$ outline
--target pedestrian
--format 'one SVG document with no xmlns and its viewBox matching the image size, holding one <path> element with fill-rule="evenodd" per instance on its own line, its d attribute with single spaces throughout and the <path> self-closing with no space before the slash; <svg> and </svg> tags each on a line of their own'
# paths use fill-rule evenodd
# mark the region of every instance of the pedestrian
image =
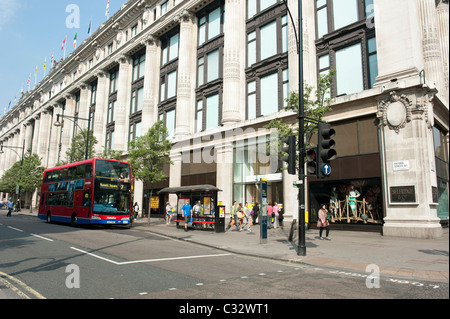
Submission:
<svg viewBox="0 0 450 319">
<path fill-rule="evenodd" d="M 11 217 L 11 213 L 13 209 L 14 204 L 12 200 L 10 198 L 9 201 L 7 204 L 8 214 L 7 212 L 7 217 Z"/>
<path fill-rule="evenodd" d="M 133 220 L 136 220 L 138 216 L 139 212 L 139 205 L 136 201 L 134 207 L 134 213 Z"/>
<path fill-rule="evenodd" d="M 278 202 L 274 202 L 273 211 L 273 217 L 274 215 L 273 222 L 274 228 L 278 228 L 279 226 L 279 207 L 277 203 Z"/>
<path fill-rule="evenodd" d="M 186 200 L 185 203 L 182 208 L 182 214 L 185 220 L 185 232 L 189 231 L 187 229 L 188 223 L 192 222 L 191 221 L 192 213 L 192 207 L 189 203 L 189 200 Z"/>
<path fill-rule="evenodd" d="M 203 214 L 202 213 L 202 208 L 200 200 L 197 200 L 193 208 L 193 216 L 195 219 L 195 221 L 200 221 L 201 218 Z M 203 226 L 205 225 L 204 223 Z"/>
<path fill-rule="evenodd" d="M 171 206 L 169 201 L 167 201 L 166 204 L 166 224 L 169 225 L 170 225 L 170 224 L 172 217 L 172 210 L 173 210 L 172 206 Z"/>
<path fill-rule="evenodd" d="M 327 218 L 327 211 L 326 206 L 324 203 L 318 213 L 318 217 L 317 226 L 319 229 L 319 239 L 322 240 L 331 240 L 329 236 L 329 222 Z M 322 237 L 323 231 L 323 229 L 326 229 L 326 237 L 324 238 Z"/>
<path fill-rule="evenodd" d="M 233 221 L 237 230 L 239 230 L 237 216 L 238 207 L 236 201 L 233 201 L 233 206 L 232 204 L 230 215 L 230 220 L 227 229 L 228 231 L 233 225 Z"/>
<path fill-rule="evenodd" d="M 256 202 L 253 207 L 253 216 L 252 214 L 253 221 L 253 225 L 255 225 L 258 217 L 259 215 L 260 207 L 259 209 L 259 204 Z"/>
<path fill-rule="evenodd" d="M 268 202 L 267 209 L 267 229 L 272 228 L 272 221 L 273 215 L 272 217 L 273 211 L 273 207 L 270 202 L 269 204 Z"/>
<path fill-rule="evenodd" d="M 251 210 L 249 206 L 248 207 L 248 202 L 245 202 L 245 205 L 243 209 L 244 211 L 247 227 L 247 231 L 250 232 L 251 232 L 252 221 Z"/>
<path fill-rule="evenodd" d="M 236 218 L 237 216 L 237 221 L 239 226 L 238 229 L 239 232 L 242 231 L 243 222 L 245 214 L 244 211 L 242 204 L 243 203 L 240 203 L 237 211 Z"/>
<path fill-rule="evenodd" d="M 279 224 L 281 228 L 283 228 L 283 224 L 284 216 L 283 216 L 284 214 L 283 207 L 280 207 L 279 210 Z"/>
</svg>

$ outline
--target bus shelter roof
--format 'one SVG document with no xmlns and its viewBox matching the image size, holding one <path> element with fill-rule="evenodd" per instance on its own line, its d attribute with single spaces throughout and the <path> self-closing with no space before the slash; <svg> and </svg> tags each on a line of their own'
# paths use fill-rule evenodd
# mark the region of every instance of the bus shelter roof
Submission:
<svg viewBox="0 0 450 319">
<path fill-rule="evenodd" d="M 208 192 L 217 191 L 215 192 L 222 191 L 222 190 L 212 185 L 194 185 L 196 186 L 191 186 L 173 187 L 165 188 L 158 192 L 158 194 L 170 194 L 189 193 Z"/>
</svg>

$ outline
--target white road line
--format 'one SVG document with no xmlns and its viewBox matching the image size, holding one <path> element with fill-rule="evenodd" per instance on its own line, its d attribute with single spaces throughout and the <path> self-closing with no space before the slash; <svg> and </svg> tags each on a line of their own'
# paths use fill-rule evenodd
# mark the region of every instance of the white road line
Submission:
<svg viewBox="0 0 450 319">
<path fill-rule="evenodd" d="M 120 263 L 116 262 L 106 258 L 90 253 L 74 247 L 69 247 L 72 249 L 80 252 L 84 254 L 86 254 L 93 257 L 106 261 L 113 264 L 120 265 Z"/>
<path fill-rule="evenodd" d="M 190 256 L 180 257 L 167 258 L 153 259 L 141 260 L 122 262 L 117 262 L 104 257 L 99 256 L 95 254 L 87 252 L 83 250 L 73 247 L 69 247 L 72 249 L 88 255 L 108 262 L 119 266 L 140 263 L 160 262 L 163 261 L 171 261 L 175 260 L 192 259 L 205 258 L 216 257 L 229 256 L 234 254 L 228 253 L 224 254 L 208 255 Z"/>
<path fill-rule="evenodd" d="M 25 232 L 23 230 L 19 229 L 9 226 L 6 226 L 9 228 L 19 232 Z"/>
<path fill-rule="evenodd" d="M 52 242 L 55 240 L 53 240 L 39 235 L 33 234 L 31 233 L 32 236 L 45 240 Z"/>
</svg>

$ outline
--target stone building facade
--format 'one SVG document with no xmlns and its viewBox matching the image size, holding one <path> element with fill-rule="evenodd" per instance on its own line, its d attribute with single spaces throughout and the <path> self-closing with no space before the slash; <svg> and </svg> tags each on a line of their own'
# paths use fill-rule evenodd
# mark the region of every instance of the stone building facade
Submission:
<svg viewBox="0 0 450 319">
<path fill-rule="evenodd" d="M 268 201 L 281 203 L 287 220 L 298 219 L 297 191 L 292 184 L 297 178 L 280 169 L 281 161 L 267 150 L 267 143 L 277 135 L 262 128 L 273 119 L 296 120 L 296 114 L 284 111 L 285 99 L 298 88 L 298 60 L 295 31 L 283 0 L 129 0 L 106 22 L 65 59 L 57 62 L 49 74 L 30 91 L 24 94 L 17 105 L 0 120 L 0 144 L 18 147 L 25 143 L 26 149 L 41 156 L 44 167 L 51 167 L 63 159 L 72 139 L 79 129 L 87 127 L 87 118 L 91 117 L 91 128 L 98 141 L 97 151 L 122 150 L 126 160 L 129 142 L 142 135 L 158 120 L 163 120 L 173 142 L 171 157 L 173 164 L 164 168 L 170 178 L 153 186 L 136 182 L 134 198 L 146 210 L 150 209 L 149 193 L 166 187 L 211 184 L 221 189 L 218 200 L 229 207 L 233 201 L 257 203 L 259 194 L 256 181 L 263 177 L 268 179 Z M 332 110 L 323 118 L 335 127 L 338 157 L 333 163 L 331 176 L 323 181 L 308 177 L 306 202 L 310 221 L 314 222 L 319 204 L 323 202 L 334 204 L 335 223 L 346 225 L 382 226 L 384 235 L 412 237 L 439 237 L 442 231 L 441 223 L 448 220 L 448 158 L 449 102 L 448 1 L 422 0 L 400 1 L 378 0 L 303 0 L 303 66 L 306 83 L 315 87 L 320 75 L 332 70 L 337 72 L 328 96 L 333 97 Z M 19 159 L 15 152 L 6 149 L 0 156 L 0 175 Z M 60 113 L 80 119 L 66 122 L 62 128 L 53 125 Z M 286 0 L 296 25 L 299 1 Z M 26 199 L 28 205 L 37 203 L 38 193 Z M 350 206 L 352 197 L 356 198 L 355 210 Z M 160 208 L 167 198 L 158 198 Z"/>
</svg>

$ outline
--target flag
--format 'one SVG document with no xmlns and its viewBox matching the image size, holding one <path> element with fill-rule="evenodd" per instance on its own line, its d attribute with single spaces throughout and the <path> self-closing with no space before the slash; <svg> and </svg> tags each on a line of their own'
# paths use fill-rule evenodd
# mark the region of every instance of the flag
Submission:
<svg viewBox="0 0 450 319">
<path fill-rule="evenodd" d="M 46 68 L 46 59 L 45 57 L 43 69 L 45 72 Z"/>
<path fill-rule="evenodd" d="M 66 36 L 62 43 L 61 51 L 62 49 L 63 51 L 67 38 L 67 36 Z"/>
<path fill-rule="evenodd" d="M 88 34 L 90 37 L 91 33 L 92 19 L 92 15 L 91 18 L 88 30 Z"/>
<path fill-rule="evenodd" d="M 38 66 L 36 66 L 35 73 L 35 78 L 37 76 Z"/>
<path fill-rule="evenodd" d="M 76 48 L 77 38 L 77 34 L 76 32 L 74 39 L 74 48 Z"/>
<path fill-rule="evenodd" d="M 107 4 L 106 11 L 105 15 L 108 17 L 109 17 L 109 11 L 110 1 L 108 0 Z"/>
<path fill-rule="evenodd" d="M 52 53 L 51 63 L 51 67 L 53 67 L 54 61 L 54 49 Z"/>
</svg>

